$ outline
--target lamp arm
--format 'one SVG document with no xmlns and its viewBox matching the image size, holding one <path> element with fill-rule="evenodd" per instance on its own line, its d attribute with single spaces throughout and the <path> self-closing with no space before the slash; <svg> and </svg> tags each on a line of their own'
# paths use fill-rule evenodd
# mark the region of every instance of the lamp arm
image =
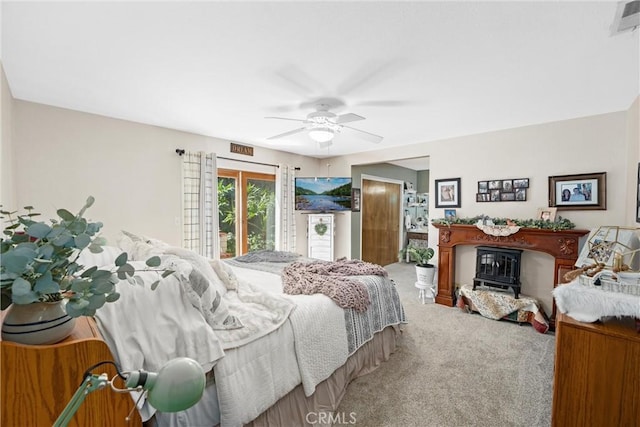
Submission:
<svg viewBox="0 0 640 427">
<path fill-rule="evenodd" d="M 89 393 L 104 388 L 109 382 L 107 374 L 96 375 L 94 374 L 90 374 L 85 377 L 85 379 L 76 391 L 62 412 L 53 425 L 53 427 L 66 427 L 82 404 Z"/>
</svg>

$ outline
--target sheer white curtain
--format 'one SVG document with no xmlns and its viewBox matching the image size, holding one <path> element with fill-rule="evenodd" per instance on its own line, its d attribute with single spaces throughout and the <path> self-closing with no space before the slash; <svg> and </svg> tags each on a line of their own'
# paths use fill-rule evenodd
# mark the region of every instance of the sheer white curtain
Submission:
<svg viewBox="0 0 640 427">
<path fill-rule="evenodd" d="M 217 176 L 216 157 L 215 153 L 193 152 L 184 152 L 183 157 L 183 210 L 184 214 L 183 225 L 183 247 L 193 250 L 208 258 L 218 259 L 220 255 L 218 240 Z"/>
<path fill-rule="evenodd" d="M 276 234 L 275 249 L 278 250 L 296 252 L 296 229 L 294 203 L 295 203 L 295 167 L 287 165 L 279 164 L 277 169 L 276 180 Z"/>
</svg>

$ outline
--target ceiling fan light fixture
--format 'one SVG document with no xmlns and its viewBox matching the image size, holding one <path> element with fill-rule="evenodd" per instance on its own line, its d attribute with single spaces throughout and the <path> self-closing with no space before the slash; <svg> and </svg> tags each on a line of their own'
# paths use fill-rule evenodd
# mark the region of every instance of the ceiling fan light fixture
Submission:
<svg viewBox="0 0 640 427">
<path fill-rule="evenodd" d="M 308 133 L 310 138 L 316 142 L 321 143 L 327 142 L 332 140 L 334 136 L 334 131 L 327 127 L 316 127 L 318 128 L 311 129 Z"/>
</svg>

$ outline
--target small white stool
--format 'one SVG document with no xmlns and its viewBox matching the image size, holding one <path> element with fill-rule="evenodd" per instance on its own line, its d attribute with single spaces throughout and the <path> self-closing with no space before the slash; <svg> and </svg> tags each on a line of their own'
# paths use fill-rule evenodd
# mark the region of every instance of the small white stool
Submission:
<svg viewBox="0 0 640 427">
<path fill-rule="evenodd" d="M 431 303 L 435 301 L 435 290 L 432 285 L 420 282 L 415 282 L 415 287 L 419 289 L 418 298 L 423 304 L 427 303 L 427 302 Z"/>
</svg>

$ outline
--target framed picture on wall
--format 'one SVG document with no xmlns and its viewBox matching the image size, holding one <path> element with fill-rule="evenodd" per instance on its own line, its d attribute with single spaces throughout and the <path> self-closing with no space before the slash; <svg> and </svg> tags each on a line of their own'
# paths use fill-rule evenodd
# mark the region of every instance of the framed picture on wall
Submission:
<svg viewBox="0 0 640 427">
<path fill-rule="evenodd" d="M 360 188 L 352 188 L 352 195 L 351 193 L 352 203 L 351 207 L 352 212 L 360 212 Z"/>
<path fill-rule="evenodd" d="M 514 189 L 523 188 L 529 188 L 529 179 L 527 178 L 521 178 L 519 179 L 514 179 L 513 182 L 513 187 Z"/>
<path fill-rule="evenodd" d="M 452 178 L 450 179 L 445 179 L 435 180 L 436 194 L 436 208 L 461 207 L 460 194 L 460 186 L 461 178 Z"/>
<path fill-rule="evenodd" d="M 606 172 L 572 175 L 552 176 L 549 177 L 549 207 L 556 207 L 560 210 L 606 210 Z"/>
</svg>

